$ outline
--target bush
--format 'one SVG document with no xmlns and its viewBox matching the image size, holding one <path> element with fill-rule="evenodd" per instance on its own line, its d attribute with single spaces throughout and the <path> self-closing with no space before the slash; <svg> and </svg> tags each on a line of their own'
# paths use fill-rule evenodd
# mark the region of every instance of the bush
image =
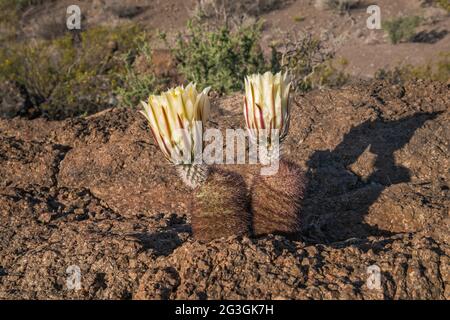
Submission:
<svg viewBox="0 0 450 320">
<path fill-rule="evenodd" d="M 422 19 L 417 16 L 412 16 L 410 17 L 401 17 L 386 21 L 382 23 L 383 28 L 387 33 L 391 42 L 394 44 L 396 44 L 402 41 L 410 41 L 414 37 L 416 33 L 416 29 L 420 24 Z"/>
<path fill-rule="evenodd" d="M 333 59 L 325 62 L 317 66 L 312 74 L 307 78 L 305 83 L 307 88 L 315 88 L 332 87 L 336 88 L 344 85 L 349 81 L 349 76 L 344 70 L 347 65 L 347 61 L 344 59 Z"/>
<path fill-rule="evenodd" d="M 447 0 L 436 0 L 437 5 L 446 10 L 448 11 L 446 12 L 450 12 L 450 2 Z"/>
<path fill-rule="evenodd" d="M 309 34 L 305 34 L 297 39 L 288 41 L 278 48 L 272 47 L 272 71 L 276 72 L 280 70 L 288 71 L 292 79 L 294 89 L 297 91 L 307 91 L 311 89 L 327 86 L 337 87 L 344 84 L 348 78 L 343 71 L 348 62 L 343 59 L 333 61 L 334 56 L 334 52 L 324 47 L 323 42 Z"/>
<path fill-rule="evenodd" d="M 315 3 L 316 8 L 321 9 L 330 9 L 337 10 L 341 12 L 344 12 L 357 7 L 360 3 L 360 0 L 316 0 Z"/>
<path fill-rule="evenodd" d="M 192 19 L 188 24 L 188 34 L 180 34 L 177 39 L 176 44 L 172 47 L 166 42 L 177 62 L 177 68 L 186 80 L 195 82 L 201 87 L 210 86 L 221 93 L 243 90 L 243 80 L 247 75 L 255 73 L 262 73 L 269 69 L 274 73 L 282 70 L 290 73 L 294 88 L 298 91 L 304 91 L 325 86 L 341 86 L 347 81 L 348 77 L 343 71 L 348 61 L 340 60 L 333 60 L 335 54 L 324 47 L 323 42 L 307 34 L 294 41 L 289 41 L 277 47 L 272 46 L 272 57 L 267 63 L 264 58 L 259 44 L 261 24 L 257 23 L 246 27 L 241 27 L 233 32 L 225 25 L 220 27 L 212 27 Z M 136 88 L 135 93 L 129 96 L 141 96 L 145 97 L 155 88 L 160 88 L 165 79 L 159 80 L 151 76 L 148 80 L 148 86 L 144 80 L 142 85 L 131 80 L 131 88 Z M 129 79 L 137 79 L 132 71 Z M 137 102 L 128 100 L 127 104 L 132 104 Z M 166 40 L 163 33 L 162 38 Z"/>
<path fill-rule="evenodd" d="M 22 16 L 28 7 L 41 5 L 45 3 L 55 2 L 57 0 L 0 0 L 0 47 L 7 45 L 9 41 L 25 38 L 32 38 L 36 36 L 39 38 L 43 37 L 47 39 L 54 38 L 63 34 L 68 31 L 66 25 L 66 19 L 65 15 L 58 14 L 48 15 L 44 15 L 32 24 L 23 24 Z M 27 30 L 23 30 L 25 26 Z"/>
<path fill-rule="evenodd" d="M 392 70 L 386 70 L 382 69 L 377 72 L 375 76 L 378 80 L 379 79 L 387 80 L 393 83 L 402 83 L 409 80 L 414 79 L 419 79 L 439 81 L 446 83 L 450 80 L 450 52 L 441 53 L 438 61 L 434 63 L 431 62 L 421 66 L 416 66 L 408 65 L 401 67 L 397 67 Z"/>
<path fill-rule="evenodd" d="M 6 8 L 10 8 L 19 10 L 23 10 L 30 6 L 35 5 L 39 5 L 48 2 L 55 1 L 53 0 L 1 0 L 0 2 L 0 6 L 2 9 Z"/>
<path fill-rule="evenodd" d="M 138 57 L 144 60 L 145 65 L 152 65 L 152 54 L 151 49 L 146 38 L 143 38 L 138 44 L 135 50 L 131 50 L 121 57 L 126 71 L 120 75 L 120 85 L 116 88 L 114 92 L 118 97 L 120 102 L 124 105 L 130 107 L 135 107 L 142 101 L 146 101 L 149 95 L 156 93 L 166 88 L 170 82 L 170 78 L 167 76 L 157 76 L 153 71 L 149 70 L 143 73 L 136 70 L 135 62 Z"/>
<path fill-rule="evenodd" d="M 243 88 L 243 80 L 246 75 L 265 71 L 266 66 L 262 52 L 259 44 L 261 24 L 257 24 L 246 27 L 241 27 L 237 30 L 232 32 L 229 27 L 225 26 L 214 28 L 210 30 L 206 25 L 201 23 L 197 20 L 192 20 L 188 22 L 188 31 L 185 35 L 180 34 L 175 45 L 171 50 L 178 63 L 179 72 L 184 75 L 187 80 L 196 82 L 201 87 L 210 86 L 216 90 L 223 93 L 240 90 Z"/>
<path fill-rule="evenodd" d="M 244 16 L 257 16 L 263 13 L 277 8 L 283 4 L 287 0 L 261 0 L 257 1 L 253 0 L 242 0 L 238 1 L 234 0 L 199 0 L 197 3 L 196 12 L 198 17 L 209 18 L 224 22 L 228 21 L 233 18 L 238 18 Z"/>
<path fill-rule="evenodd" d="M 8 41 L 12 40 L 16 37 L 17 31 L 19 27 L 19 15 L 16 6 L 15 2 L 8 0 L 0 0 L 0 47 L 4 47 L 8 42 Z"/>
<path fill-rule="evenodd" d="M 124 68 L 119 56 L 135 46 L 135 35 L 141 32 L 140 28 L 135 26 L 124 26 L 112 30 L 107 28 L 98 27 L 79 33 L 71 33 L 54 40 L 37 41 L 25 43 L 11 43 L 4 48 L 0 48 L 0 81 L 12 81 L 24 88 L 31 102 L 52 119 L 59 119 L 67 117 L 93 113 L 110 106 L 113 99 L 112 92 L 117 86 L 120 79 L 118 73 L 123 72 Z"/>
</svg>

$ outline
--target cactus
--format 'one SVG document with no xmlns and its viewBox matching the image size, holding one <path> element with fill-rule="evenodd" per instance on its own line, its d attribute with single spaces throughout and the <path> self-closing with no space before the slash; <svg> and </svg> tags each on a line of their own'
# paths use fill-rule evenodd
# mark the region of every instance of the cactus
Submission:
<svg viewBox="0 0 450 320">
<path fill-rule="evenodd" d="M 281 158 L 281 145 L 288 133 L 290 117 L 289 96 L 291 85 L 287 74 L 279 73 L 275 75 L 268 72 L 263 75 L 253 75 L 246 78 L 245 84 L 244 115 L 251 143 L 264 144 L 268 151 L 262 162 L 268 162 L 279 161 L 278 172 L 268 176 L 258 175 L 254 178 L 251 188 L 251 202 L 253 233 L 257 236 L 271 233 L 286 234 L 294 234 L 298 232 L 300 223 L 299 218 L 301 203 L 305 189 L 305 175 L 298 166 Z M 267 135 L 261 141 L 261 135 Z"/>
<path fill-rule="evenodd" d="M 267 234 L 278 234 L 291 235 L 299 232 L 300 222 L 300 214 L 301 206 L 306 184 L 306 178 L 304 173 L 298 166 L 291 162 L 284 160 L 280 160 L 278 172 L 274 175 L 264 176 L 260 175 L 255 178 L 251 190 L 251 205 L 253 217 L 253 232 L 255 236 L 259 236 Z"/>
<path fill-rule="evenodd" d="M 214 167 L 210 171 L 208 176 L 204 182 L 194 190 L 193 204 L 191 221 L 194 238 L 198 240 L 209 241 L 216 238 L 233 236 L 234 235 L 250 235 L 250 228 L 251 218 L 249 208 L 249 203 L 246 184 L 240 175 Z"/>
<path fill-rule="evenodd" d="M 142 102 L 144 109 L 141 113 L 147 118 L 152 133 L 156 142 L 167 159 L 176 166 L 179 175 L 184 183 L 193 190 L 192 209 L 191 221 L 194 237 L 199 240 L 209 241 L 215 238 L 236 235 L 249 235 L 249 225 L 250 221 L 249 204 L 245 182 L 241 176 L 215 168 L 210 168 L 205 164 L 195 162 L 197 152 L 203 148 L 202 129 L 208 119 L 210 104 L 208 97 L 209 87 L 198 93 L 195 84 L 189 84 L 186 88 L 182 86 L 171 89 L 158 96 L 153 95 L 149 97 L 148 102 Z"/>
<path fill-rule="evenodd" d="M 208 177 L 209 169 L 207 165 L 201 164 L 181 164 L 176 166 L 178 173 L 182 180 L 186 185 L 192 189 L 194 189 L 201 185 Z"/>
</svg>

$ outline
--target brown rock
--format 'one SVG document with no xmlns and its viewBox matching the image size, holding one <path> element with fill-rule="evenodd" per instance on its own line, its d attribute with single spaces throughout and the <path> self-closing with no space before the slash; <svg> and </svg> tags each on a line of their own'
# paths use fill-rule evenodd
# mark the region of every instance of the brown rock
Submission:
<svg viewBox="0 0 450 320">
<path fill-rule="evenodd" d="M 191 193 L 182 184 L 175 169 L 166 162 L 154 144 L 144 118 L 135 111 L 117 108 L 86 118 L 57 121 L 14 119 L 0 119 L 0 299 L 128 299 L 132 298 L 203 299 L 341 299 L 450 299 L 449 201 L 450 91 L 445 83 L 421 81 L 394 86 L 384 82 L 370 82 L 334 90 L 314 91 L 294 98 L 290 132 L 283 146 L 287 157 L 307 171 L 308 182 L 303 201 L 299 238 L 294 241 L 281 236 L 220 238 L 206 243 L 193 240 L 191 224 Z M 243 128 L 242 95 L 213 99 L 211 128 Z M 66 285 L 68 266 L 79 266 L 81 273 L 81 291 L 68 290 Z M 241 174 L 249 187 L 259 172 L 244 165 L 230 165 L 223 169 Z M 377 265 L 381 271 L 381 289 L 367 287 L 368 266 Z M 75 209 L 82 209 L 86 216 L 78 220 Z"/>
</svg>

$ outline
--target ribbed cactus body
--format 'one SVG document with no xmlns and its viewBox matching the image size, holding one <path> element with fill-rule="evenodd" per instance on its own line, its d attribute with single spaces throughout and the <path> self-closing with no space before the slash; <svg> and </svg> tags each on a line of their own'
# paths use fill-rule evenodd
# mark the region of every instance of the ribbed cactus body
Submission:
<svg viewBox="0 0 450 320">
<path fill-rule="evenodd" d="M 259 175 L 254 179 L 251 192 L 251 200 L 253 233 L 257 236 L 268 234 L 278 234 L 291 235 L 299 232 L 300 222 L 300 212 L 306 184 L 306 178 L 304 172 L 296 165 L 290 162 L 283 160 L 279 160 L 279 168 L 276 174 L 267 176 Z"/>
<path fill-rule="evenodd" d="M 180 165 L 177 165 L 177 168 L 179 175 L 184 183 L 192 189 L 195 189 L 205 181 L 208 175 L 209 170 L 207 165 L 201 164 L 184 164 Z"/>
<path fill-rule="evenodd" d="M 249 210 L 249 202 L 247 194 L 247 189 L 243 178 L 238 174 L 215 168 L 210 170 L 206 180 L 194 190 L 193 207 L 191 221 L 194 238 L 198 240 L 209 241 L 216 238 L 227 237 L 234 235 L 249 235 L 251 218 Z"/>
</svg>

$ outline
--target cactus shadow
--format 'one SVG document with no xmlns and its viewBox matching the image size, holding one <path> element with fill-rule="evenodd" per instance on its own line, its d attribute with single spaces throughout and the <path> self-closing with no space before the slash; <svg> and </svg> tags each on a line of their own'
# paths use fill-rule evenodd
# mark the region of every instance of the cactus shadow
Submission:
<svg viewBox="0 0 450 320">
<path fill-rule="evenodd" d="M 183 233 L 192 234 L 192 230 L 190 225 L 182 219 L 175 216 L 172 216 L 169 221 L 168 226 L 162 227 L 161 229 L 154 232 L 141 232 L 132 234 L 133 237 L 142 245 L 145 250 L 152 250 L 156 256 L 166 256 L 170 254 L 187 240 L 179 235 Z"/>
<path fill-rule="evenodd" d="M 436 118 L 439 113 L 417 113 L 395 121 L 385 121 L 380 118 L 373 120 L 368 120 L 350 130 L 344 137 L 341 143 L 333 150 L 319 150 L 313 153 L 307 163 L 308 167 L 307 175 L 308 183 L 303 201 L 303 207 L 301 215 L 301 237 L 309 242 L 329 244 L 354 238 L 366 238 L 370 236 L 388 236 L 394 234 L 386 230 L 382 230 L 365 223 L 364 219 L 368 212 L 371 205 L 375 203 L 383 191 L 390 186 L 411 181 L 411 173 L 409 169 L 395 163 L 394 153 L 404 147 L 410 140 L 417 129 L 423 126 L 426 121 Z"/>
</svg>

